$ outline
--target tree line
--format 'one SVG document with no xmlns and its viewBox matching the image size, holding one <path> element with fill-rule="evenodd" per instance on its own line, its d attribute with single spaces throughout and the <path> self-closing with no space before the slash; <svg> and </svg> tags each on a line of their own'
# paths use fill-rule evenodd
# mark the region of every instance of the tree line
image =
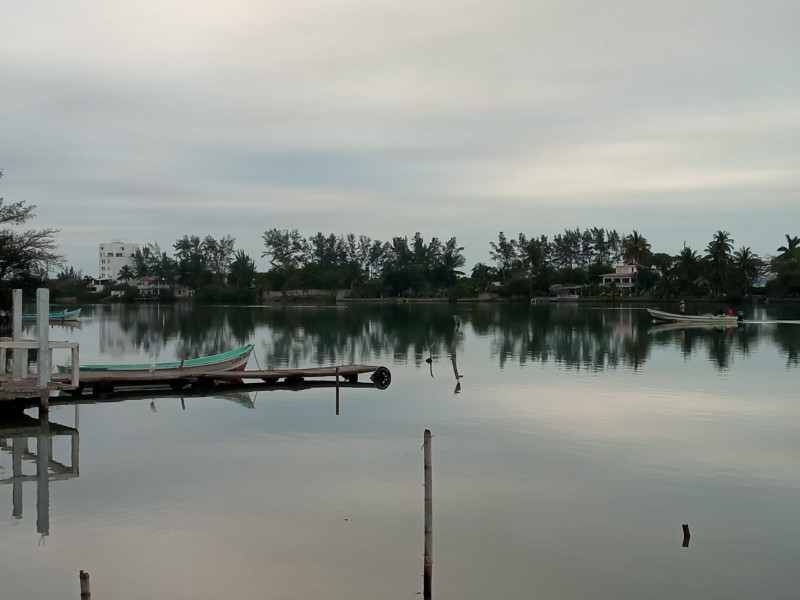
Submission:
<svg viewBox="0 0 800 600">
<path fill-rule="evenodd" d="M 454 236 L 444 241 L 434 236 L 426 241 L 419 231 L 412 236 L 396 236 L 384 241 L 363 235 L 322 233 L 305 237 L 296 229 L 267 229 L 262 236 L 264 256 L 271 266 L 266 272 L 258 273 L 253 259 L 237 246 L 233 237 L 185 235 L 174 242 L 170 253 L 155 243 L 145 243 L 135 255 L 132 267 L 123 267 L 117 275 L 117 289 L 131 296 L 135 295 L 134 280 L 147 276 L 169 288 L 180 285 L 194 290 L 197 301 L 256 302 L 264 291 L 348 289 L 354 297 L 471 297 L 490 291 L 513 298 L 552 294 L 557 286 L 581 286 L 586 295 L 618 297 L 622 290 L 600 286 L 601 276 L 622 263 L 638 266 L 632 293 L 638 295 L 740 298 L 749 295 L 760 276 L 770 276 L 766 292 L 775 297 L 800 296 L 800 237 L 788 235 L 775 256 L 761 258 L 746 245 L 736 247 L 729 231 L 717 230 L 704 249 L 697 250 L 685 245 L 674 253 L 654 252 L 646 238 L 637 231 L 622 235 L 615 230 L 594 227 L 587 229 L 567 229 L 553 236 L 520 234 L 508 237 L 502 230 L 488 248 L 492 264 L 478 262 L 467 275 L 462 247 Z M 18 287 L 31 290 L 46 284 L 60 296 L 87 299 L 86 284 L 91 278 L 67 266 L 55 243 L 56 229 L 19 229 L 34 217 L 35 206 L 20 202 L 6 204 L 0 197 L 0 291 Z"/>
</svg>

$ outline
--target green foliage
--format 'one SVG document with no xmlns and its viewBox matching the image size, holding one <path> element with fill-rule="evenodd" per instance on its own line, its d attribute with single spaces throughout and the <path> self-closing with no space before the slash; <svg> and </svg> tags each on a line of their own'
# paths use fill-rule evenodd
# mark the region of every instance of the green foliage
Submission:
<svg viewBox="0 0 800 600">
<path fill-rule="evenodd" d="M 768 283 L 767 290 L 768 292 L 780 297 L 796 297 L 800 296 L 800 246 L 794 241 L 798 238 L 793 238 L 787 235 L 787 246 L 778 249 L 782 254 L 773 258 L 770 263 L 770 270 L 775 276 L 773 280 Z"/>
<path fill-rule="evenodd" d="M 449 289 L 448 296 L 449 300 L 455 300 L 465 298 L 473 298 L 479 295 L 479 290 L 476 288 L 475 283 L 471 278 L 461 278 L 454 283 Z"/>
<path fill-rule="evenodd" d="M 10 288 L 21 288 L 36 280 L 44 281 L 48 278 L 50 270 L 63 264 L 63 257 L 58 254 L 54 236 L 59 230 L 50 228 L 37 230 L 33 229 L 19 230 L 9 227 L 22 225 L 34 218 L 35 205 L 28 205 L 23 201 L 7 204 L 0 197 L 0 227 L 0 237 L 0 282 L 6 282 Z M 0 169 L 0 179 L 4 175 Z"/>
</svg>

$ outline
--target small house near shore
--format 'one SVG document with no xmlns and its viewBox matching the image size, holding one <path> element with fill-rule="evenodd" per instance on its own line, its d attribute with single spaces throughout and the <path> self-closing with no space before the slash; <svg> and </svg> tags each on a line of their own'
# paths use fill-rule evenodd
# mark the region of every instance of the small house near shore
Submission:
<svg viewBox="0 0 800 600">
<path fill-rule="evenodd" d="M 635 285 L 636 274 L 638 270 L 637 265 L 617 265 L 613 273 L 609 273 L 601 275 L 603 286 L 608 286 L 612 284 L 616 284 L 617 288 L 623 291 L 632 291 Z"/>
</svg>

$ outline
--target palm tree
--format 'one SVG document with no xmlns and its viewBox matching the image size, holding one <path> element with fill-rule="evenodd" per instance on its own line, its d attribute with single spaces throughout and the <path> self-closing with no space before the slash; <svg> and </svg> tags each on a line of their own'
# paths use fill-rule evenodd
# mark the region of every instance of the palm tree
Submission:
<svg viewBox="0 0 800 600">
<path fill-rule="evenodd" d="M 650 256 L 650 250 L 651 246 L 644 236 L 638 233 L 635 229 L 632 233 L 625 237 L 622 243 L 622 255 L 624 260 L 628 263 L 637 265 L 642 265 L 646 263 Z"/>
<path fill-rule="evenodd" d="M 734 240 L 730 236 L 729 232 L 722 230 L 718 230 L 713 236 L 706 249 L 706 258 L 709 268 L 708 279 L 717 284 L 716 292 L 725 291 L 727 285 L 731 259 L 731 255 Z"/>
<path fill-rule="evenodd" d="M 793 237 L 788 234 L 785 234 L 786 239 L 787 243 L 786 246 L 782 246 L 777 249 L 780 252 L 782 252 L 781 258 L 789 258 L 797 247 L 800 246 L 800 237 L 795 236 Z"/>
<path fill-rule="evenodd" d="M 683 249 L 676 258 L 675 270 L 679 280 L 679 284 L 682 291 L 686 291 L 694 282 L 698 275 L 700 263 L 700 256 L 688 246 L 684 245 Z"/>
<path fill-rule="evenodd" d="M 635 265 L 637 268 L 634 277 L 634 294 L 638 288 L 638 268 L 648 262 L 651 256 L 650 245 L 646 238 L 635 230 L 623 239 L 622 246 L 622 256 L 626 263 Z"/>
<path fill-rule="evenodd" d="M 761 274 L 764 264 L 762 260 L 747 247 L 742 246 L 739 250 L 734 253 L 733 262 L 737 276 L 743 284 L 743 292 L 746 295 L 752 286 L 753 281 Z"/>
<path fill-rule="evenodd" d="M 134 278 L 135 276 L 133 269 L 130 266 L 126 265 L 119 270 L 118 276 L 118 280 L 119 279 L 123 281 L 127 284 L 130 280 Z"/>
</svg>

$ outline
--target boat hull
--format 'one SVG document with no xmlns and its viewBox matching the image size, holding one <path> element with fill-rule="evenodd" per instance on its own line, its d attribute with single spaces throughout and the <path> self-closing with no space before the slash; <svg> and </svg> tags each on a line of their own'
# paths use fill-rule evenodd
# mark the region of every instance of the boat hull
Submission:
<svg viewBox="0 0 800 600">
<path fill-rule="evenodd" d="M 49 313 L 48 318 L 50 322 L 60 322 L 77 321 L 82 310 L 79 307 L 78 309 L 57 311 Z M 37 314 L 33 313 L 22 313 L 22 322 L 35 322 L 37 319 Z"/>
<path fill-rule="evenodd" d="M 735 325 L 739 320 L 738 316 L 726 315 L 688 315 L 671 313 L 654 309 L 647 309 L 648 312 L 655 321 L 665 323 L 707 324 L 728 325 Z"/>
<path fill-rule="evenodd" d="M 223 353 L 202 357 L 173 361 L 148 364 L 144 363 L 124 364 L 88 364 L 79 366 L 79 372 L 120 373 L 144 373 L 173 372 L 178 371 L 185 374 L 219 371 L 242 371 L 246 368 L 253 346 L 249 345 Z M 68 373 L 72 370 L 69 365 L 57 365 L 59 373 Z"/>
</svg>

